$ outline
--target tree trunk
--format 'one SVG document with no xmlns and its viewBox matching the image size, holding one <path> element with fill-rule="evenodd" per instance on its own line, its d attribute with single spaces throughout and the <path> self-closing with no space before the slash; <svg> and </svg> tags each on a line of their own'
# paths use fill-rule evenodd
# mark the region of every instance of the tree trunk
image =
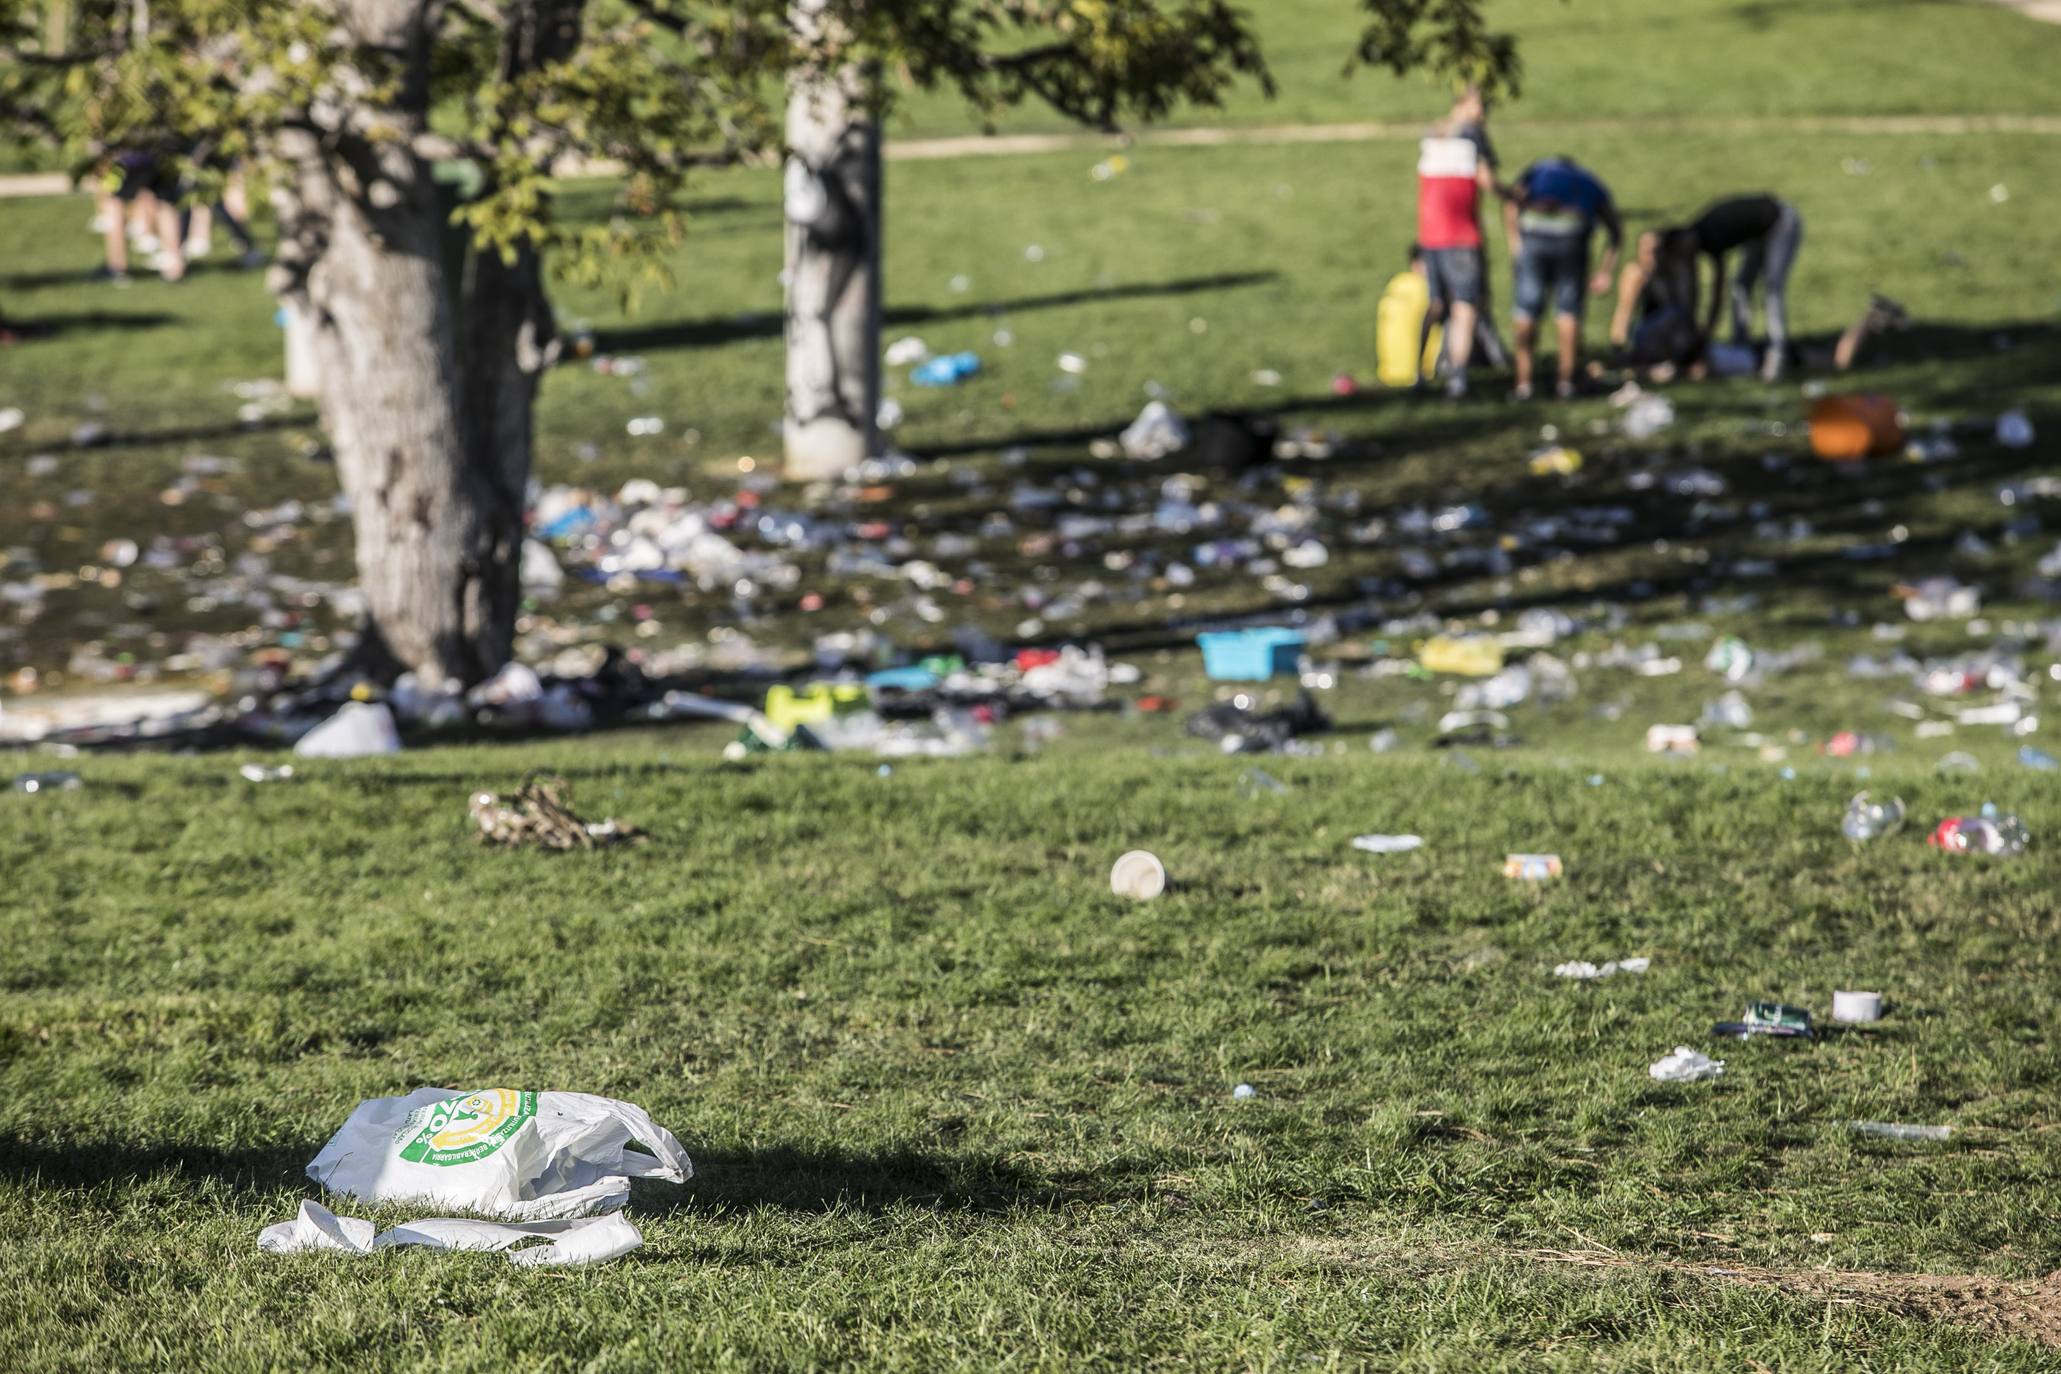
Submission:
<svg viewBox="0 0 2061 1374">
<path fill-rule="evenodd" d="M 322 413 L 354 520 L 357 568 L 367 613 L 361 656 L 374 668 L 412 670 L 430 687 L 476 682 L 506 662 L 511 652 L 522 513 L 521 492 L 530 459 L 527 437 L 504 453 L 467 442 L 468 407 L 444 262 L 445 216 L 429 164 L 398 142 L 373 143 L 346 136 L 331 141 L 291 130 L 280 141 L 287 172 L 274 186 L 282 230 L 280 293 L 308 317 Z"/>
<path fill-rule="evenodd" d="M 450 204 L 408 139 L 289 128 L 279 138 L 284 174 L 274 182 L 282 238 L 273 283 L 296 322 L 354 522 L 357 569 L 367 617 L 359 657 L 375 671 L 411 670 L 430 688 L 477 683 L 510 660 L 520 598 L 519 571 L 537 381 L 557 351 L 537 253 L 526 245 L 512 255 L 470 254 L 462 283 L 454 282 Z M 342 0 L 352 28 L 363 40 L 410 56 L 388 126 L 410 135 L 427 129 L 427 56 L 420 0 Z M 583 0 L 531 0 L 505 7 L 501 75 L 510 79 L 575 49 Z"/>
<path fill-rule="evenodd" d="M 881 302 L 881 162 L 879 126 L 867 106 L 871 75 L 855 65 L 826 72 L 804 68 L 790 79 L 786 132 L 790 152 L 786 175 L 786 410 L 784 427 L 787 475 L 800 479 L 832 478 L 879 449 L 876 421 L 880 398 Z M 794 0 L 790 19 L 805 41 L 822 32 L 832 0 Z"/>
</svg>

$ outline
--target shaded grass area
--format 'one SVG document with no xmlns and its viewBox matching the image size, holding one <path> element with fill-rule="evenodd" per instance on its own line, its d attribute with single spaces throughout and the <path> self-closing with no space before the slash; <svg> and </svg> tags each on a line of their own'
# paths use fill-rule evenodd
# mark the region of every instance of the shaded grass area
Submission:
<svg viewBox="0 0 2061 1374">
<path fill-rule="evenodd" d="M 1731 561 L 1774 558 L 1779 576 L 1761 587 L 1801 626 L 1842 608 L 1880 616 L 1897 579 L 1953 570 L 2002 595 L 2045 545 L 2008 534 L 1998 483 L 2045 470 L 2056 425 L 2055 330 L 2061 309 L 2044 255 L 2059 148 L 2041 137 L 1813 137 L 1758 139 L 1745 166 L 1736 139 L 1602 137 L 1580 151 L 1616 184 L 1635 229 L 1685 215 L 1725 189 L 1773 185 L 1803 207 L 1809 231 L 1791 292 L 1797 332 L 1826 344 L 1876 289 L 1899 297 L 1920 321 L 1842 385 L 1889 392 L 1923 421 L 1970 422 L 1959 463 L 1837 472 L 1804 456 L 1802 387 L 1733 383 L 1678 390 L 1681 421 L 1656 444 L 1624 444 L 1604 403 L 1452 406 L 1379 391 L 1332 397 L 1335 373 L 1371 374 L 1375 301 L 1411 233 L 1410 150 L 1403 145 L 1153 150 L 1114 182 L 1092 182 L 1085 155 L 894 167 L 890 183 L 889 333 L 919 332 L 935 350 L 977 349 L 986 369 L 966 386 L 938 392 L 889 381 L 909 415 L 896 440 L 927 460 L 882 503 L 863 510 L 918 536 L 975 527 L 1016 484 L 1077 486 L 1084 469 L 1130 509 L 1150 508 L 1165 465 L 1083 464 L 1088 439 L 1118 430 L 1155 390 L 1190 414 L 1226 407 L 1341 440 L 1339 458 L 1278 468 L 1245 495 L 1274 502 L 1314 478 L 1329 501 L 1372 515 L 1418 504 L 1482 503 L 1506 530 L 1510 519 L 1627 502 L 1639 517 L 1619 541 L 1560 564 L 1520 550 L 1518 583 L 1450 569 L 1428 580 L 1332 529 L 1333 562 L 1302 580 L 1314 607 L 1359 603 L 1377 583 L 1394 606 L 1465 610 L 1587 596 L 1693 596 L 1725 587 Z M 346 524 L 328 511 L 335 482 L 306 409 L 239 424 L 225 380 L 276 374 L 280 341 L 256 276 L 210 271 L 175 289 L 144 281 L 120 295 L 77 282 L 93 255 L 77 200 L 11 205 L 34 245 L 1 286 L 22 316 L 62 326 L 7 353 L 6 397 L 29 412 L 23 429 L 0 438 L 0 461 L 33 497 L 0 513 L 0 536 L 50 568 L 93 566 L 105 538 L 161 531 L 222 539 L 228 564 L 251 539 L 236 516 L 295 497 L 311 507 L 296 534 L 260 542 L 276 570 L 331 583 L 351 576 Z M 780 403 L 777 182 L 741 172 L 709 180 L 677 269 L 679 288 L 626 315 L 602 293 L 563 292 L 561 316 L 647 368 L 628 379 L 569 364 L 546 380 L 540 416 L 539 480 L 603 488 L 643 475 L 712 497 L 770 461 Z M 89 585 L 53 594 L 50 611 L 0 649 L 13 663 L 58 670 L 83 632 L 149 660 L 195 629 L 232 630 L 250 614 L 235 604 L 198 609 L 183 581 L 138 571 L 117 588 Z M 896 586 L 826 585 L 809 554 L 802 586 L 760 600 L 749 634 L 776 643 L 872 622 L 907 642 L 935 643 L 942 632 L 909 615 Z M 1078 614 L 1049 617 L 1043 633 L 1159 643 L 1154 627 L 1274 605 L 1252 578 L 1227 572 L 1174 597 L 1087 599 Z M 950 616 L 1008 636 L 1025 617 L 1015 589 L 1046 564 L 1068 584 L 1098 577 L 1102 544 L 1057 559 L 1025 554 L 1011 536 L 942 563 L 973 586 L 949 598 Z M 652 608 L 659 647 L 730 622 L 736 610 L 691 590 L 642 587 L 634 599 Z M 1689 467 L 1718 472 L 1732 499 L 1704 506 L 1629 486 L 1639 472 Z M 1525 477 L 1520 464 L 1549 428 L 1590 460 L 1574 482 Z M 1999 450 L 1979 432 L 2008 406 L 2027 407 L 2044 437 L 2031 450 Z M 228 457 L 232 467 L 162 504 L 194 453 Z M 597 589 L 543 610 L 576 623 L 626 603 Z M 1847 546 L 1883 542 L 1902 529 L 1896 559 L 1855 564 Z M 1992 554 L 1955 553 L 1954 537 L 1971 527 L 1999 545 Z M 1515 131 L 1504 139 L 1512 164 L 1552 148 Z M 1193 541 L 1148 537 L 1131 545 L 1163 561 Z M 104 447 L 67 448 L 82 421 L 111 432 Z M 578 212 L 605 213 L 604 188 L 574 190 Z M 662 418 L 662 436 L 629 438 L 629 419 Z M 822 612 L 792 615 L 808 590 L 827 595 Z M 329 628 L 320 607 L 306 609 L 316 648 Z M 92 312 L 136 329 L 66 325 Z M 1087 360 L 1078 378 L 1057 367 L 1063 350 Z M 56 464 L 28 478 L 33 455 L 48 451 Z"/>
<path fill-rule="evenodd" d="M 1846 766 L 1810 765 L 1796 782 L 1627 759 L 1601 787 L 1537 754 L 1473 775 L 1428 758 L 1275 760 L 1287 797 L 1241 802 L 1233 760 L 1109 747 L 1171 728 L 1087 722 L 1039 757 L 896 766 L 814 758 L 713 766 L 702 734 L 308 768 L 297 783 L 248 788 L 224 761 L 92 760 L 85 790 L 12 803 L 0 845 L 17 880 L 0 904 L 13 937 L 0 1013 L 0 1214 L 12 1236 L 0 1323 L 19 1369 L 288 1357 L 458 1369 L 543 1357 L 620 1368 L 690 1351 L 697 1363 L 986 1367 L 1166 1362 L 1528 1368 L 1711 1360 L 1715 1348 L 1784 1368 L 2044 1368 L 2052 1353 L 1870 1307 L 1833 1309 L 1684 1274 L 1563 1271 L 1524 1254 L 1562 1248 L 1701 1262 L 2032 1276 L 2056 1267 L 2053 858 L 1955 863 L 1905 837 L 1856 852 L 1829 822 L 1854 784 Z M 574 1088 L 637 1099 L 686 1140 L 701 1169 L 691 1186 L 638 1194 L 649 1247 L 629 1263 L 571 1280 L 510 1272 L 493 1259 L 393 1255 L 365 1264 L 259 1258 L 251 1238 L 303 1193 L 297 1170 L 358 1098 L 427 1082 Z M 465 838 L 464 796 L 542 763 L 566 770 L 582 804 L 653 828 L 647 847 L 579 858 L 487 851 Z M 1725 1079 L 1681 1088 L 1651 1083 L 1644 1065 L 1755 996 L 1815 1004 L 1854 983 L 1885 991 L 1890 1020 L 1810 1044 L 1730 1046 Z M 1135 844 L 1162 854 L 1177 887 L 1152 906 L 1117 905 L 1103 883 L 1108 860 Z M 1890 760 L 1875 769 L 1923 815 L 1969 802 L 1969 787 Z M 1947 1147 L 1887 1147 L 1849 1134 L 1849 1118 L 1951 1122 Z M 1550 978 L 1553 962 L 1642 953 L 1653 971 L 1587 986 Z M 1506 849 L 1557 848 L 1569 878 L 1532 889 L 1500 876 Z M 1427 848 L 1385 861 L 1349 851 L 1351 834 L 1412 829 Z M 2041 834 L 2061 823 L 2051 789 L 1995 780 Z"/>
</svg>

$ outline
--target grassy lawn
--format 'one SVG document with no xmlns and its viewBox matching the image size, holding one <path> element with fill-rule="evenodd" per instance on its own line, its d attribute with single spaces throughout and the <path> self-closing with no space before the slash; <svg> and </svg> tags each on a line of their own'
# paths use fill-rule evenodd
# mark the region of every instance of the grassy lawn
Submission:
<svg viewBox="0 0 2061 1374">
<path fill-rule="evenodd" d="M 1911 685 L 1848 673 L 1850 656 L 2017 648 L 2054 717 L 2054 607 L 2026 582 L 2061 534 L 2061 501 L 2001 504 L 2000 486 L 2053 472 L 2061 419 L 2060 140 L 2023 136 L 1608 134 L 1569 147 L 1611 180 L 1637 229 L 1735 189 L 1779 189 L 1809 222 L 1791 303 L 1801 333 L 1827 340 L 1881 289 L 1919 321 L 1850 381 L 1961 429 L 1958 459 L 1837 469 L 1807 457 L 1802 383 L 1678 389 L 1679 422 L 1648 443 L 1621 438 L 1606 402 L 1512 406 L 1329 394 L 1335 372 L 1371 377 L 1374 303 L 1411 232 L 1407 144 L 1139 150 L 1115 180 L 1090 179 L 1097 153 L 892 166 L 888 329 L 984 354 L 984 374 L 950 392 L 891 383 L 918 466 L 877 503 L 777 490 L 768 501 L 889 522 L 956 578 L 934 623 L 901 581 L 825 577 L 821 552 L 744 624 L 726 596 L 583 587 L 531 608 L 527 648 L 619 641 L 632 603 L 649 607 L 653 649 L 742 636 L 798 660 L 817 633 L 863 626 L 917 649 L 960 627 L 1101 639 L 1187 708 L 1208 700 L 1189 626 L 1225 614 L 1372 611 L 1495 629 L 1542 605 L 1583 622 L 1550 653 L 1573 667 L 1577 696 L 1513 709 L 1508 750 L 1430 748 L 1456 684 L 1391 672 L 1422 628 L 1348 632 L 1323 755 L 1260 761 L 1288 791 L 1245 800 L 1237 761 L 1146 713 L 1074 714 L 1041 750 L 1008 724 L 981 758 L 894 764 L 820 754 L 720 763 L 726 730 L 672 727 L 541 743 L 429 748 L 251 787 L 230 755 L 21 760 L 83 772 L 84 788 L 0 804 L 0 1368 L 19 1369 L 993 1368 L 2051 1370 L 2061 1335 L 2061 987 L 2061 792 L 1994 726 L 1921 736 L 1893 706 Z M 241 421 L 229 382 L 277 375 L 281 343 L 257 276 L 204 270 L 182 285 L 93 286 L 84 200 L 0 202 L 0 305 L 38 330 L 0 356 L 0 402 L 27 415 L 0 443 L 2 581 L 63 576 L 38 616 L 0 607 L 0 671 L 89 686 L 73 652 L 134 656 L 146 681 L 205 634 L 316 658 L 337 628 L 321 589 L 350 579 L 350 540 L 306 409 Z M 700 1172 L 685 1188 L 639 1185 L 644 1251 L 588 1273 L 515 1270 L 495 1256 L 260 1257 L 254 1235 L 312 1194 L 300 1171 L 359 1099 L 429 1084 L 593 1091 L 639 1102 L 686 1143 Z M 1562 146 L 1522 122 L 1662 113 L 1687 88 L 1705 113 L 2053 112 L 2061 35 L 1991 7 L 1577 3 L 1518 3 L 1532 82 L 1499 138 L 1513 165 Z M 609 489 L 637 475 L 720 496 L 770 454 L 780 404 L 777 181 L 739 172 L 702 181 L 675 291 L 626 316 L 606 293 L 563 294 L 560 313 L 648 368 L 633 379 L 565 366 L 544 387 L 539 479 Z M 1200 486 L 1241 513 L 1308 506 L 1331 561 L 1269 583 L 1241 568 L 1151 577 L 1211 534 L 1098 533 L 1040 548 L 1041 516 L 938 554 L 1026 483 L 1149 511 L 1180 464 L 1091 459 L 1087 445 L 1133 416 L 1153 386 L 1189 414 L 1226 407 L 1329 433 L 1339 451 Z M 1417 118 L 1434 93 L 1368 75 L 1326 87 L 1344 6 L 1269 0 L 1285 99 L 1230 120 Z M 465 799 L 547 768 L 572 780 L 577 808 L 653 831 L 643 847 L 572 857 L 487 850 L 469 839 Z M 1644 755 L 1647 723 L 1691 720 L 1728 685 L 1700 663 L 1722 632 L 1800 660 L 1748 688 L 1759 738 L 1720 729 L 1693 759 Z M 1764 997 L 1815 1007 L 1853 986 L 1885 994 L 1886 1021 L 1799 1044 L 1715 1040 L 1709 1025 Z M 1937 855 L 1923 832 L 1988 800 L 2027 819 L 2035 848 L 2008 862 Z M 1985 589 L 1985 620 L 1905 626 L 1893 585 L 1944 572 Z M 1907 830 L 1857 849 L 1837 823 L 1860 787 L 1902 796 Z M 1133 846 L 1161 855 L 1175 888 L 1145 906 L 1109 896 L 1108 865 Z M 184 539 L 180 565 L 98 574 L 105 540 Z M 1679 1043 L 1728 1060 L 1717 1082 L 1658 1085 L 1645 1068 Z M 1488 518 L 1438 541 L 1409 531 L 1407 512 L 1471 502 Z M 1501 876 L 1507 851 L 1559 852 L 1567 877 L 1531 886 Z M 1860 1138 L 1853 1119 L 1953 1125 L 1941 1145 Z M 1574 478 L 1529 475 L 1547 426 L 1588 459 Z M 1633 955 L 1651 971 L 1575 984 L 1552 966 Z M 2027 408 L 2039 442 L 2005 449 L 1987 428 L 2005 406 Z M 1424 849 L 1380 859 L 1349 848 L 1363 832 L 1417 832 Z M 1649 645 L 1687 667 L 1647 678 L 1604 660 Z M 1882 752 L 1841 760 L 1819 750 L 1841 728 L 1877 736 Z M 292 499 L 310 512 L 287 533 L 240 518 Z M 1565 531 L 1622 508 L 1615 534 L 1588 544 Z M 1667 477 L 1715 476 L 1721 495 L 1672 495 Z M 950 131 L 939 107 L 915 106 L 908 132 Z M 604 214 L 608 188 L 579 185 L 575 208 Z"/>
<path fill-rule="evenodd" d="M 94 762 L 91 788 L 10 808 L 0 1193 L 9 1246 L 0 1330 L 14 1369 L 348 1362 L 358 1368 L 870 1366 L 1567 1367 L 2051 1369 L 2051 1349 L 1940 1321 L 1906 1299 L 1781 1292 L 1708 1275 L 1707 1267 L 2038 1275 L 2059 1266 L 2052 850 L 2015 864 L 1943 860 L 1909 836 L 1855 852 L 1831 824 L 1854 782 L 1826 764 L 1783 786 L 1760 773 L 1628 761 L 1600 787 L 1544 755 L 1474 774 L 1425 758 L 1270 761 L 1289 795 L 1240 801 L 1234 760 L 1111 749 L 1112 727 L 1083 726 L 1036 759 L 929 765 L 803 760 L 721 767 L 699 734 L 313 768 L 296 784 L 250 789 L 224 760 Z M 520 1276 L 493 1257 L 390 1255 L 359 1263 L 257 1256 L 255 1229 L 292 1213 L 300 1167 L 356 1099 L 422 1082 L 569 1087 L 637 1099 L 690 1143 L 700 1177 L 638 1198 L 645 1252 L 574 1279 Z M 482 850 L 464 838 L 463 796 L 543 763 L 567 770 L 585 801 L 657 832 L 643 849 L 576 859 Z M 1655 1085 L 1644 1066 L 1756 996 L 1815 1004 L 1849 983 L 1881 988 L 1895 1009 L 1883 1026 L 1802 1045 L 1732 1045 L 1718 1083 Z M 1165 857 L 1178 887 L 1157 905 L 1118 905 L 1103 880 L 1114 853 L 1143 843 Z M 1925 817 L 1984 792 L 1893 762 L 1876 771 Z M 1856 1139 L 1851 1118 L 1953 1123 L 1948 1146 L 1892 1146 Z M 1567 858 L 1567 880 L 1534 889 L 1500 876 L 1505 850 L 1551 847 Z M 1585 986 L 1548 976 L 1558 960 L 1650 954 L 1652 971 Z M 1356 832 L 1409 829 L 1428 838 L 1420 853 L 1378 860 L 1345 847 Z M 1997 783 L 2045 835 L 2061 823 L 2052 789 Z M 1639 1259 L 1628 1268 L 1583 1267 L 1548 1255 Z"/>
</svg>

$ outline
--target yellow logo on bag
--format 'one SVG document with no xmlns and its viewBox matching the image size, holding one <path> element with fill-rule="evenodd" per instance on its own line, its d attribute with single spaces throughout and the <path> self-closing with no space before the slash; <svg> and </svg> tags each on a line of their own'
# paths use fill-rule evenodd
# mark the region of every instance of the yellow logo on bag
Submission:
<svg viewBox="0 0 2061 1374">
<path fill-rule="evenodd" d="M 416 1109 L 396 1133 L 403 1161 L 443 1166 L 466 1164 L 491 1155 L 536 1115 L 537 1093 L 493 1088 L 451 1098 Z"/>
</svg>

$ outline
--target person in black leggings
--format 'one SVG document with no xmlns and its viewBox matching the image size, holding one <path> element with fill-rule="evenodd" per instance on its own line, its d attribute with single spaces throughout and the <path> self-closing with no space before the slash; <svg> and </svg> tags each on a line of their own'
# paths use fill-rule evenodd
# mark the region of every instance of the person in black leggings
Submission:
<svg viewBox="0 0 2061 1374">
<path fill-rule="evenodd" d="M 1633 312 L 1648 321 L 1675 322 L 1687 355 L 1678 361 L 1686 368 L 1700 358 L 1716 330 L 1720 307 L 1729 298 L 1734 341 L 1751 345 L 1752 291 L 1761 286 L 1768 338 L 1760 373 L 1769 382 L 1780 378 L 1790 351 L 1785 289 L 1803 238 L 1803 219 L 1794 206 L 1778 197 L 1763 194 L 1728 198 L 1711 204 L 1691 223 L 1642 235 L 1637 253 L 1622 278 L 1618 319 L 1613 324 L 1613 340 L 1627 342 Z M 1699 312 L 1700 260 L 1708 257 L 1713 267 L 1713 288 L 1707 311 Z M 1737 250 L 1741 254 L 1737 272 L 1727 290 L 1727 256 Z M 1691 336 L 1680 324 L 1694 325 L 1700 312 L 1706 317 Z"/>
</svg>

